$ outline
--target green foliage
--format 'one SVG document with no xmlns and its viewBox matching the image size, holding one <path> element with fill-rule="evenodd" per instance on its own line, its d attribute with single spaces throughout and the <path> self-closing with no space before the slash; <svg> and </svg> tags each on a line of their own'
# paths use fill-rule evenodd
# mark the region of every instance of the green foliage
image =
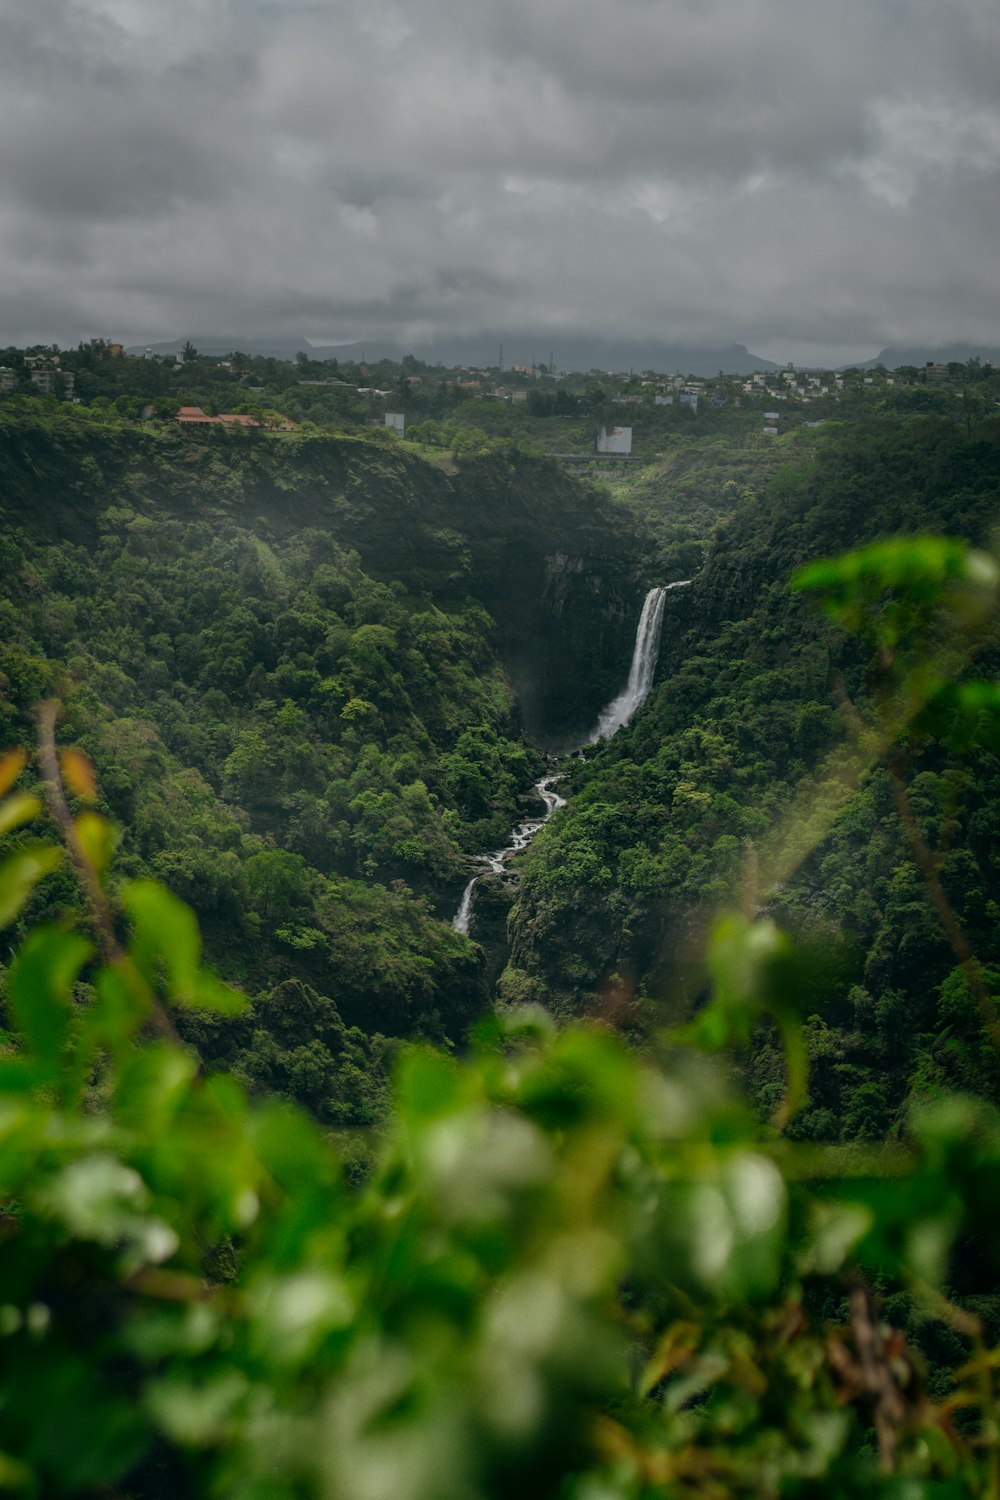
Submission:
<svg viewBox="0 0 1000 1500">
<path fill-rule="evenodd" d="M 677 434 L 662 453 L 657 453 L 653 461 L 639 465 L 613 481 L 613 492 L 642 519 L 649 531 L 654 549 L 649 571 L 651 581 L 693 578 L 707 559 L 715 527 L 739 512 L 743 505 L 753 502 L 786 458 L 774 445 L 762 450 L 750 447 L 734 437 L 706 436 L 698 438 Z"/>
<path fill-rule="evenodd" d="M 665 620 L 658 682 L 642 713 L 610 743 L 568 767 L 569 805 L 542 833 L 523 861 L 520 895 L 511 915 L 512 953 L 503 993 L 541 992 L 559 1014 L 606 1014 L 636 1035 L 686 1020 L 705 1003 L 705 935 L 721 909 L 763 910 L 815 955 L 798 980 L 802 1015 L 818 1018 L 808 1102 L 788 1128 L 801 1137 L 852 1140 L 851 1130 L 901 1132 L 911 1099 L 970 1082 L 969 1060 L 983 1044 L 978 1025 L 956 1036 L 940 1023 L 934 995 L 957 961 L 939 918 L 942 893 L 982 966 L 1000 962 L 995 891 L 1000 885 L 998 718 L 1000 649 L 995 609 L 996 564 L 985 549 L 1000 502 L 997 423 L 984 423 L 974 439 L 938 421 L 886 419 L 818 433 L 813 454 L 786 462 L 759 493 L 746 495 L 714 532 L 704 568 Z M 785 1098 L 784 1063 L 767 1031 L 758 1029 L 745 1073 L 763 1116 L 771 1117 Z M 674 497 L 685 476 L 678 460 L 657 500 L 653 475 L 632 485 L 669 557 L 674 526 L 687 512 Z M 707 453 L 687 458 L 694 473 L 709 479 Z M 869 1107 L 852 1109 L 854 1092 L 869 1083 Z M 855 547 L 845 558 L 818 562 L 844 544 Z M 909 528 L 952 535 L 902 539 Z M 813 587 L 788 589 L 798 568 Z M 981 1085 L 993 1097 L 994 1071 L 985 1069 Z M 941 890 L 932 896 L 926 873 L 934 867 Z"/>
<path fill-rule="evenodd" d="M 716 924 L 711 941 L 709 970 L 712 986 L 711 1001 L 681 1035 L 709 1052 L 736 1045 L 748 1046 L 762 1017 L 773 1019 L 781 1036 L 787 1069 L 787 1093 L 778 1118 L 784 1124 L 802 1108 L 807 1096 L 808 1061 L 800 1014 L 801 996 L 808 983 L 801 967 L 804 957 L 770 919 L 753 922 L 729 914 Z"/>
<path fill-rule="evenodd" d="M 197 452 L 173 433 L 103 429 L 72 408 L 34 417 L 0 410 L 0 471 L 5 528 L 0 586 L 0 735 L 6 743 L 28 743 L 34 703 L 58 691 L 70 734 L 86 748 L 99 774 L 103 811 L 125 824 L 119 869 L 124 877 L 160 879 L 197 911 L 210 961 L 259 1001 L 294 979 L 371 1037 L 420 1035 L 457 1041 L 487 1000 L 477 951 L 437 918 L 450 915 L 466 876 L 466 854 L 501 843 L 522 813 L 521 795 L 541 771 L 542 757 L 524 741 L 494 619 L 475 595 L 485 579 L 518 628 L 538 637 L 538 586 L 555 538 L 585 510 L 593 547 L 604 547 L 612 528 L 570 481 L 511 456 L 477 459 L 477 473 L 452 480 L 382 446 L 344 439 L 263 452 L 239 443 Z M 38 857 L 18 831 L 36 806 L 29 789 L 8 804 L 0 834 L 11 902 L 58 917 L 74 902 L 67 879 L 35 897 Z M 192 1010 L 180 1025 L 206 1056 L 256 1078 L 247 1061 L 262 1030 L 249 1015 L 209 1024 Z M 309 1082 L 308 1098 L 340 1098 L 351 1048 L 334 1036 L 329 1089 Z M 510 599 L 507 524 L 515 525 L 521 596 Z M 369 1119 L 385 1071 L 376 1066 L 373 1089 L 358 1091 L 358 1118 Z"/>
<path fill-rule="evenodd" d="M 541 760 L 518 736 L 511 683 L 543 700 L 571 643 L 588 642 L 559 691 L 578 698 L 584 671 L 600 695 L 600 616 L 572 587 L 577 561 L 553 564 L 554 538 L 607 553 L 612 591 L 635 533 L 612 545 L 611 512 L 508 444 L 489 451 L 460 419 L 441 425 L 464 455 L 455 475 L 430 477 L 389 445 L 298 442 L 286 466 L 230 445 L 198 452 L 198 508 L 178 468 L 182 444 L 128 434 L 127 398 L 103 439 L 75 414 L 0 421 L 10 534 L 1 544 L 0 732 L 25 744 L 33 700 L 58 688 L 99 773 L 99 793 L 84 757 L 63 754 L 68 854 L 37 833 L 42 802 L 19 754 L 0 760 L 0 921 L 6 932 L 1 1096 L 0 1486 L 30 1494 L 318 1496 L 562 1496 L 997 1495 L 997 1264 L 1000 803 L 996 565 L 981 548 L 998 499 L 995 423 L 895 417 L 823 434 L 804 462 L 690 443 L 628 489 L 665 565 L 708 557 L 664 637 L 662 686 L 629 730 L 568 768 L 569 805 L 526 855 L 501 1022 L 488 1021 L 474 947 L 434 917 L 428 896 L 461 881 L 462 853 L 500 843 Z M 592 1008 L 640 1045 L 641 1060 L 610 1034 L 515 1009 L 528 1000 L 562 1019 Z M 196 904 L 211 961 L 250 991 L 245 999 L 203 965 L 200 926 L 181 897 Z M 558 604 L 544 636 L 528 603 L 550 589 Z M 478 1019 L 472 1056 L 452 1053 Z"/>
<path fill-rule="evenodd" d="M 368 1183 L 351 1189 L 340 1163 L 352 1157 L 287 1104 L 250 1104 L 234 1078 L 205 1072 L 170 1032 L 170 1017 L 196 997 L 231 1004 L 201 967 L 195 920 L 168 892 L 146 881 L 127 886 L 124 947 L 94 908 L 99 948 L 69 924 L 30 930 L 12 966 L 7 997 L 15 1036 L 0 1064 L 0 1190 L 8 1210 L 0 1248 L 0 1479 L 14 1495 L 159 1497 L 167 1495 L 421 1500 L 518 1495 L 694 1496 L 993 1495 L 997 1456 L 996 1350 L 987 1343 L 978 1317 L 946 1300 L 951 1251 L 970 1232 L 991 1261 L 1000 1253 L 990 1206 L 1000 1188 L 1000 1116 L 962 1096 L 914 1110 L 906 1148 L 851 1157 L 791 1145 L 757 1123 L 716 1064 L 674 1047 L 654 1066 L 603 1029 L 554 1029 L 541 1011 L 483 1027 L 474 1054 L 462 1060 L 421 1047 L 405 1051 Z M 719 931 L 712 955 L 723 1011 L 785 1011 L 780 972 L 791 951 L 766 924 Z M 860 1274 L 911 1300 L 961 1365 L 936 1400 L 925 1392 L 922 1361 L 903 1334 L 882 1325 Z M 288 1068 L 309 1066 L 299 1054 L 342 1025 L 317 994 L 284 987 L 269 999 Z"/>
<path fill-rule="evenodd" d="M 919 632 L 926 637 L 929 615 L 948 605 L 981 623 L 983 604 L 991 607 L 996 588 L 996 568 L 989 556 L 970 552 L 962 542 L 933 536 L 876 542 L 839 558 L 810 564 L 794 576 L 793 587 L 822 591 L 822 606 L 826 614 L 844 629 L 859 634 L 876 648 L 893 649 Z"/>
</svg>

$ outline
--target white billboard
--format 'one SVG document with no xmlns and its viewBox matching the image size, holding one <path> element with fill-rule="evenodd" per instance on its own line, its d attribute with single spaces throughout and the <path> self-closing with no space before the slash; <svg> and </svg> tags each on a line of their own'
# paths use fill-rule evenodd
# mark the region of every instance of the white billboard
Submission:
<svg viewBox="0 0 1000 1500">
<path fill-rule="evenodd" d="M 597 453 L 630 455 L 632 448 L 632 427 L 623 427 L 599 428 L 597 438 Z"/>
</svg>

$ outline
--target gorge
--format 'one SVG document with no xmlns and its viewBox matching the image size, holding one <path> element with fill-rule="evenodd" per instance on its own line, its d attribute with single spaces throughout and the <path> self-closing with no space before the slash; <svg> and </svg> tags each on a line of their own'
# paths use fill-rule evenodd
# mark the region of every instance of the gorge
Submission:
<svg viewBox="0 0 1000 1500">
<path fill-rule="evenodd" d="M 994 1003 L 1000 996 L 1000 566 L 986 548 L 1000 507 L 1000 426 L 992 404 L 945 417 L 890 410 L 760 448 L 678 441 L 668 461 L 603 492 L 509 448 L 436 469 L 411 450 L 362 437 L 184 443 L 82 412 L 0 406 L 0 1092 L 4 1171 L 1 1443 L 8 1480 L 27 1494 L 155 1500 L 182 1495 L 505 1500 L 505 1496 L 690 1494 L 981 1498 L 995 1477 L 1000 1401 L 969 1381 L 998 1365 L 1000 1090 Z M 899 1402 L 897 1473 L 876 1472 L 865 1349 Z M 31 753 L 41 718 L 44 788 Z"/>
<path fill-rule="evenodd" d="M 0 742 L 30 746 L 36 702 L 57 696 L 65 706 L 61 734 L 91 757 L 105 813 L 123 829 L 117 863 L 128 875 L 158 878 L 198 911 L 209 961 L 250 997 L 246 1015 L 210 1025 L 192 1014 L 181 1025 L 209 1067 L 232 1067 L 256 1087 L 302 1101 L 324 1125 L 363 1125 L 377 1119 L 396 1048 L 414 1038 L 459 1044 L 496 1002 L 539 1002 L 556 1018 L 604 1012 L 610 994 L 629 997 L 615 1024 L 690 1013 L 705 985 L 695 960 L 714 912 L 739 896 L 748 851 L 782 815 L 799 785 L 843 737 L 839 681 L 864 706 L 865 658 L 787 586 L 798 564 L 904 528 L 983 539 L 1000 504 L 994 439 L 933 418 L 895 416 L 826 430 L 776 452 L 687 438 L 611 493 L 570 477 L 549 459 L 508 448 L 469 455 L 445 471 L 404 446 L 353 435 L 305 435 L 281 442 L 201 441 L 30 404 L 0 409 Z M 949 978 L 949 956 L 915 891 L 881 772 L 774 908 L 796 928 L 844 931 L 841 957 L 810 966 L 810 1008 L 836 1036 L 837 1065 L 815 1099 L 815 1130 L 853 1120 L 852 1069 L 873 1086 L 866 1119 L 899 1120 L 928 1037 L 939 1035 L 937 988 Z M 962 844 L 945 870 L 986 962 L 995 962 L 988 893 L 997 887 L 991 763 L 979 760 Z M 950 784 L 931 752 L 914 774 L 929 818 Z M 915 1016 L 904 1032 L 886 1042 L 884 1016 Z M 953 1047 L 934 1066 L 959 1067 Z"/>
<path fill-rule="evenodd" d="M 648 696 L 654 678 L 666 596 L 672 590 L 688 587 L 692 580 L 680 580 L 666 585 L 654 586 L 646 595 L 639 621 L 626 685 L 601 713 L 595 730 L 568 753 L 610 738 L 626 725 Z M 473 899 L 476 886 L 484 873 L 502 874 L 512 859 L 526 849 L 539 831 L 558 809 L 565 806 L 565 800 L 554 789 L 561 777 L 558 772 L 550 772 L 533 785 L 532 794 L 546 806 L 542 818 L 519 822 L 511 833 L 510 843 L 495 851 L 477 856 L 477 863 L 485 867 L 471 876 L 463 892 L 460 904 L 452 923 L 454 931 L 470 934 L 473 913 Z"/>
</svg>

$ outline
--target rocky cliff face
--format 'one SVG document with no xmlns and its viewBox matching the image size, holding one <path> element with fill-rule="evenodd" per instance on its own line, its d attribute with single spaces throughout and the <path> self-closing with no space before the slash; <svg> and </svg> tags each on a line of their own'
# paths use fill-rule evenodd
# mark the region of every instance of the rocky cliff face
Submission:
<svg viewBox="0 0 1000 1500">
<path fill-rule="evenodd" d="M 640 576 L 645 553 L 643 536 L 633 516 L 601 492 L 580 484 L 547 460 L 523 460 L 499 473 L 476 462 L 461 471 L 455 486 L 470 498 L 468 526 L 474 591 L 498 623 L 499 648 L 518 694 L 526 731 L 548 748 L 562 749 L 591 728 L 601 707 L 619 688 L 628 670 L 638 612 L 646 589 Z"/>
<path fill-rule="evenodd" d="M 527 732 L 551 750 L 560 750 L 575 744 L 592 728 L 602 707 L 616 693 L 628 671 L 637 615 L 644 593 L 628 570 L 591 557 L 557 553 L 538 560 L 518 578 L 512 569 L 510 599 L 494 599 L 492 610 L 501 626 L 501 651 L 516 690 Z"/>
</svg>

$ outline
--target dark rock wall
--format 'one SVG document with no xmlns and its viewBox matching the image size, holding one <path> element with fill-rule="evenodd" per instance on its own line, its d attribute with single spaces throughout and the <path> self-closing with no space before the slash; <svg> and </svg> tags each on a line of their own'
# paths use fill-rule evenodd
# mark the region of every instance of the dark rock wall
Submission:
<svg viewBox="0 0 1000 1500">
<path fill-rule="evenodd" d="M 549 460 L 524 460 L 499 472 L 472 463 L 455 479 L 457 489 L 470 497 L 468 523 L 475 593 L 497 621 L 499 649 L 515 686 L 527 732 L 548 748 L 563 749 L 594 725 L 600 708 L 619 690 L 627 675 L 638 618 L 646 588 L 642 573 L 647 550 L 634 516 L 598 490 L 578 483 Z"/>
</svg>

